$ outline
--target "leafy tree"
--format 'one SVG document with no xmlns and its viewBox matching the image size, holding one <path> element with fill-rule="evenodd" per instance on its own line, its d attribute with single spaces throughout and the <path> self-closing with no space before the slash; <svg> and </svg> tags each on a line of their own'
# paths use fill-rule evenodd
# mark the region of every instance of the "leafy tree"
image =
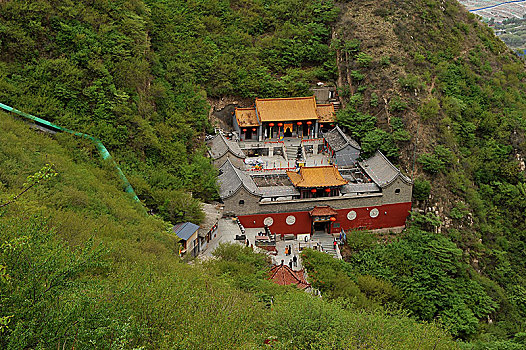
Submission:
<svg viewBox="0 0 526 350">
<path fill-rule="evenodd" d="M 375 130 L 368 132 L 362 140 L 361 145 L 364 157 L 371 155 L 377 150 L 379 150 L 385 155 L 390 158 L 394 158 L 398 157 L 399 153 L 398 147 L 396 146 L 395 142 L 393 135 L 386 132 L 382 130 L 377 128 Z"/>
<path fill-rule="evenodd" d="M 401 112 L 407 109 L 407 104 L 398 96 L 394 96 L 389 103 L 389 107 L 392 112 Z"/>
<path fill-rule="evenodd" d="M 356 109 L 351 106 L 348 106 L 344 109 L 338 111 L 336 116 L 338 123 L 346 127 L 349 131 L 353 138 L 360 140 L 370 131 L 374 130 L 376 122 L 376 118 L 373 116 L 361 113 L 356 111 Z"/>
<path fill-rule="evenodd" d="M 435 155 L 436 154 L 423 153 L 423 154 L 419 156 L 417 161 L 421 164 L 422 164 L 424 170 L 427 172 L 434 174 L 445 171 L 446 167 L 444 162 Z"/>
<path fill-rule="evenodd" d="M 425 179 L 420 177 L 414 180 L 413 189 L 413 198 L 417 199 L 418 200 L 427 200 L 429 196 L 431 189 L 431 183 Z"/>
<path fill-rule="evenodd" d="M 372 60 L 372 56 L 369 55 L 363 52 L 359 52 L 355 57 L 356 60 L 359 66 L 364 67 L 368 67 L 370 64 Z"/>
<path fill-rule="evenodd" d="M 477 332 L 479 320 L 484 318 L 495 309 L 496 304 L 486 293 L 480 284 L 470 279 L 466 272 L 470 268 L 463 260 L 461 250 L 445 237 L 412 229 L 406 236 L 393 243 L 360 253 L 352 256 L 349 263 L 353 271 L 363 274 L 368 274 L 388 280 L 396 286 L 404 295 L 405 305 L 418 317 L 424 320 L 438 319 L 456 336 L 465 338 Z"/>
</svg>

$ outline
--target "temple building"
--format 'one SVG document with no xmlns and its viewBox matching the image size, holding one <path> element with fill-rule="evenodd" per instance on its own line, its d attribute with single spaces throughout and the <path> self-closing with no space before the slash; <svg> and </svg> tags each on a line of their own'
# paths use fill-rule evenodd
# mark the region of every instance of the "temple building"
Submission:
<svg viewBox="0 0 526 350">
<path fill-rule="evenodd" d="M 394 232 L 403 228 L 411 207 L 412 182 L 395 167 L 378 151 L 373 157 L 358 163 L 357 168 L 340 170 L 334 166 L 310 167 L 302 167 L 296 172 L 290 171 L 285 174 L 258 175 L 236 168 L 228 159 L 219 170 L 220 196 L 224 206 L 224 216 L 236 216 L 246 228 L 261 228 L 268 226 L 273 233 L 282 234 L 309 235 L 320 229 L 319 223 L 323 221 L 322 229 L 334 234 L 353 228 L 364 228 L 373 230 L 393 228 Z"/>
<path fill-rule="evenodd" d="M 298 172 L 292 171 L 287 171 L 286 173 L 293 185 L 300 193 L 300 198 L 311 198 L 336 196 L 340 195 L 342 186 L 349 182 L 343 178 L 335 166 L 319 166 L 317 167 L 301 167 Z"/>
<path fill-rule="evenodd" d="M 234 128 L 238 131 L 241 143 L 231 140 L 220 134 L 209 143 L 210 155 L 219 171 L 218 181 L 224 216 L 235 216 L 245 228 L 268 228 L 273 233 L 280 235 L 294 234 L 300 239 L 319 231 L 335 234 L 351 229 L 386 230 L 396 232 L 402 230 L 411 209 L 412 182 L 378 150 L 372 157 L 363 158 L 360 145 L 334 123 L 334 104 L 317 104 L 314 96 L 293 98 L 256 99 L 253 108 L 237 108 L 234 114 Z"/>
<path fill-rule="evenodd" d="M 234 115 L 233 122 L 234 128 L 242 140 L 253 140 L 262 141 L 268 139 L 282 139 L 287 137 L 308 138 L 317 138 L 321 129 L 332 124 L 334 126 L 334 104 L 317 104 L 314 96 L 307 97 L 283 98 L 256 99 L 254 107 L 248 108 L 236 108 Z"/>
</svg>

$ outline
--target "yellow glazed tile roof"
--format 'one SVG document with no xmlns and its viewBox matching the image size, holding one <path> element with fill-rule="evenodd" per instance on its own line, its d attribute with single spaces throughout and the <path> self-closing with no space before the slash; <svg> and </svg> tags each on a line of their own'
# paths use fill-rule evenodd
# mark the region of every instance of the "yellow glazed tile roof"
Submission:
<svg viewBox="0 0 526 350">
<path fill-rule="evenodd" d="M 254 127 L 259 126 L 259 122 L 257 117 L 255 108 L 236 108 L 235 110 L 235 114 L 239 127 Z"/>
<path fill-rule="evenodd" d="M 301 167 L 299 173 L 292 171 L 287 171 L 287 174 L 294 186 L 299 187 L 311 188 L 320 187 L 330 187 L 346 185 L 347 181 L 340 174 L 335 166 L 321 166 L 319 167 Z"/>
<path fill-rule="evenodd" d="M 316 103 L 314 95 L 307 97 L 285 98 L 256 99 L 255 103 L 259 119 L 263 122 L 292 121 L 309 120 L 315 120 L 319 118 L 316 109 Z"/>
<path fill-rule="evenodd" d="M 334 122 L 335 120 L 335 111 L 334 106 L 331 102 L 331 104 L 319 104 L 316 106 L 319 117 L 319 122 L 322 123 L 327 123 Z"/>
</svg>

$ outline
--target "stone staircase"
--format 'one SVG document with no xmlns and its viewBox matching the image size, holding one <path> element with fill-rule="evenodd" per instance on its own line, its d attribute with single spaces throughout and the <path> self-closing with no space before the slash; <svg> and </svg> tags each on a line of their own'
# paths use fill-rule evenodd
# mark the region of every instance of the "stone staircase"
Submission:
<svg viewBox="0 0 526 350">
<path fill-rule="evenodd" d="M 287 158 L 288 161 L 291 161 L 296 160 L 298 152 L 299 146 L 287 145 L 285 151 Z"/>
<path fill-rule="evenodd" d="M 339 257 L 334 247 L 333 243 L 334 239 L 332 235 L 328 234 L 325 232 L 318 232 L 320 231 L 316 232 L 311 236 L 311 240 L 319 242 L 322 247 L 324 252 L 328 254 L 337 259 L 339 259 Z"/>
</svg>

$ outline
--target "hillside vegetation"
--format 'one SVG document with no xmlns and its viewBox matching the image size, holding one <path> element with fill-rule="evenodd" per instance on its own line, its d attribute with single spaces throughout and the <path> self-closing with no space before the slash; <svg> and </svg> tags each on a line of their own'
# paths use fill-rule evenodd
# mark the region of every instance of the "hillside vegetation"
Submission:
<svg viewBox="0 0 526 350">
<path fill-rule="evenodd" d="M 406 294 L 406 298 L 419 296 L 420 300 L 405 299 L 409 309 L 422 319 L 439 318 L 449 325 L 453 333 L 465 339 L 482 339 L 487 340 L 511 337 L 522 339 L 526 324 L 525 293 L 526 191 L 524 157 L 526 153 L 525 132 L 526 92 L 524 63 L 499 40 L 488 27 L 480 22 L 455 1 L 365 1 L 341 2 L 342 12 L 331 43 L 338 56 L 340 91 L 347 105 L 338 115 L 339 120 L 369 153 L 379 148 L 414 178 L 414 203 L 417 210 L 412 216 L 414 229 L 440 233 L 447 240 L 412 234 L 386 247 L 372 245 L 359 235 L 354 237 L 363 240 L 365 250 L 350 258 L 357 271 L 390 281 Z M 466 293 L 475 285 L 483 286 L 484 292 L 467 302 L 459 293 Z M 450 283 L 442 279 L 443 274 L 456 277 Z M 475 269 L 459 268 L 460 262 L 470 264 Z M 429 266 L 422 264 L 431 261 L 435 253 L 438 260 Z M 439 291 L 438 280 L 450 291 Z M 477 311 L 468 305 L 476 299 Z M 471 282 L 462 286 L 462 280 L 467 277 Z M 379 270 L 378 261 L 388 264 Z M 420 261 L 418 257 L 423 248 L 425 253 Z M 423 310 L 417 305 L 426 300 Z M 455 244 L 462 250 L 453 250 Z M 479 325 L 468 330 L 474 323 Z"/>
<path fill-rule="evenodd" d="M 0 209 L 0 305 L 1 348 L 71 347 L 124 348 L 260 348 L 267 338 L 279 348 L 457 348 L 448 334 L 453 334 L 468 349 L 523 348 L 526 328 L 526 187 L 524 173 L 525 141 L 526 77 L 523 63 L 487 28 L 455 1 L 216 0 L 25 1 L 0 1 L 0 102 L 101 139 L 122 167 L 144 204 L 160 216 L 148 216 L 124 194 L 111 166 L 100 161 L 91 145 L 68 135 L 39 135 L 11 117 L 0 113 L 0 204 L 27 188 L 26 178 L 50 163 L 58 174 L 33 187 L 14 202 Z M 351 256 L 342 263 L 310 255 L 315 285 L 324 292 L 323 300 L 265 282 L 263 258 L 244 250 L 225 247 L 215 262 L 193 266 L 179 263 L 177 242 L 169 232 L 170 223 L 202 220 L 199 201 L 217 199 L 216 172 L 205 157 L 204 134 L 213 129 L 208 120 L 207 98 L 296 96 L 309 94 L 308 88 L 318 80 L 337 84 L 344 106 L 337 119 L 362 146 L 365 156 L 379 149 L 414 179 L 414 208 L 410 230 L 399 237 L 389 237 L 378 245 L 378 237 L 360 232 L 348 233 Z M 439 322 L 448 333 L 431 324 L 416 322 Z"/>
<path fill-rule="evenodd" d="M 255 254 L 248 248 L 226 246 L 218 251 L 218 259 L 203 265 L 192 266 L 182 263 L 178 255 L 179 246 L 175 237 L 169 232 L 170 225 L 156 217 L 146 215 L 128 195 L 121 191 L 111 166 L 100 162 L 90 146 L 65 134 L 53 137 L 33 131 L 25 124 L 4 113 L 0 113 L 0 249 L 0 348 L 5 349 L 38 348 L 123 349 L 133 348 L 156 349 L 166 348 L 189 349 L 265 349 L 264 340 L 271 339 L 276 349 L 355 349 L 371 346 L 380 349 L 401 349 L 418 344 L 422 349 L 457 349 L 456 345 L 446 333 L 434 325 L 420 324 L 404 316 L 392 317 L 378 311 L 368 313 L 358 309 L 348 310 L 339 303 L 326 301 L 292 288 L 280 287 L 265 279 L 269 266 L 264 255 Z M 5 207 L 12 195 L 20 194 L 32 182 L 25 177 L 37 175 L 46 164 L 51 164 L 56 176 L 42 180 Z"/>
<path fill-rule="evenodd" d="M 173 222 L 188 220 L 198 222 L 201 218 L 189 194 L 198 199 L 209 200 L 217 198 L 216 173 L 205 157 L 202 141 L 205 132 L 209 130 L 207 96 L 235 95 L 263 97 L 305 95 L 312 81 L 334 77 L 337 70 L 329 48 L 330 24 L 338 14 L 331 1 L 176 1 L 58 1 L 37 0 L 29 2 L 19 1 L 0 2 L 0 102 L 64 126 L 98 137 L 114 154 L 145 204 Z"/>
</svg>

